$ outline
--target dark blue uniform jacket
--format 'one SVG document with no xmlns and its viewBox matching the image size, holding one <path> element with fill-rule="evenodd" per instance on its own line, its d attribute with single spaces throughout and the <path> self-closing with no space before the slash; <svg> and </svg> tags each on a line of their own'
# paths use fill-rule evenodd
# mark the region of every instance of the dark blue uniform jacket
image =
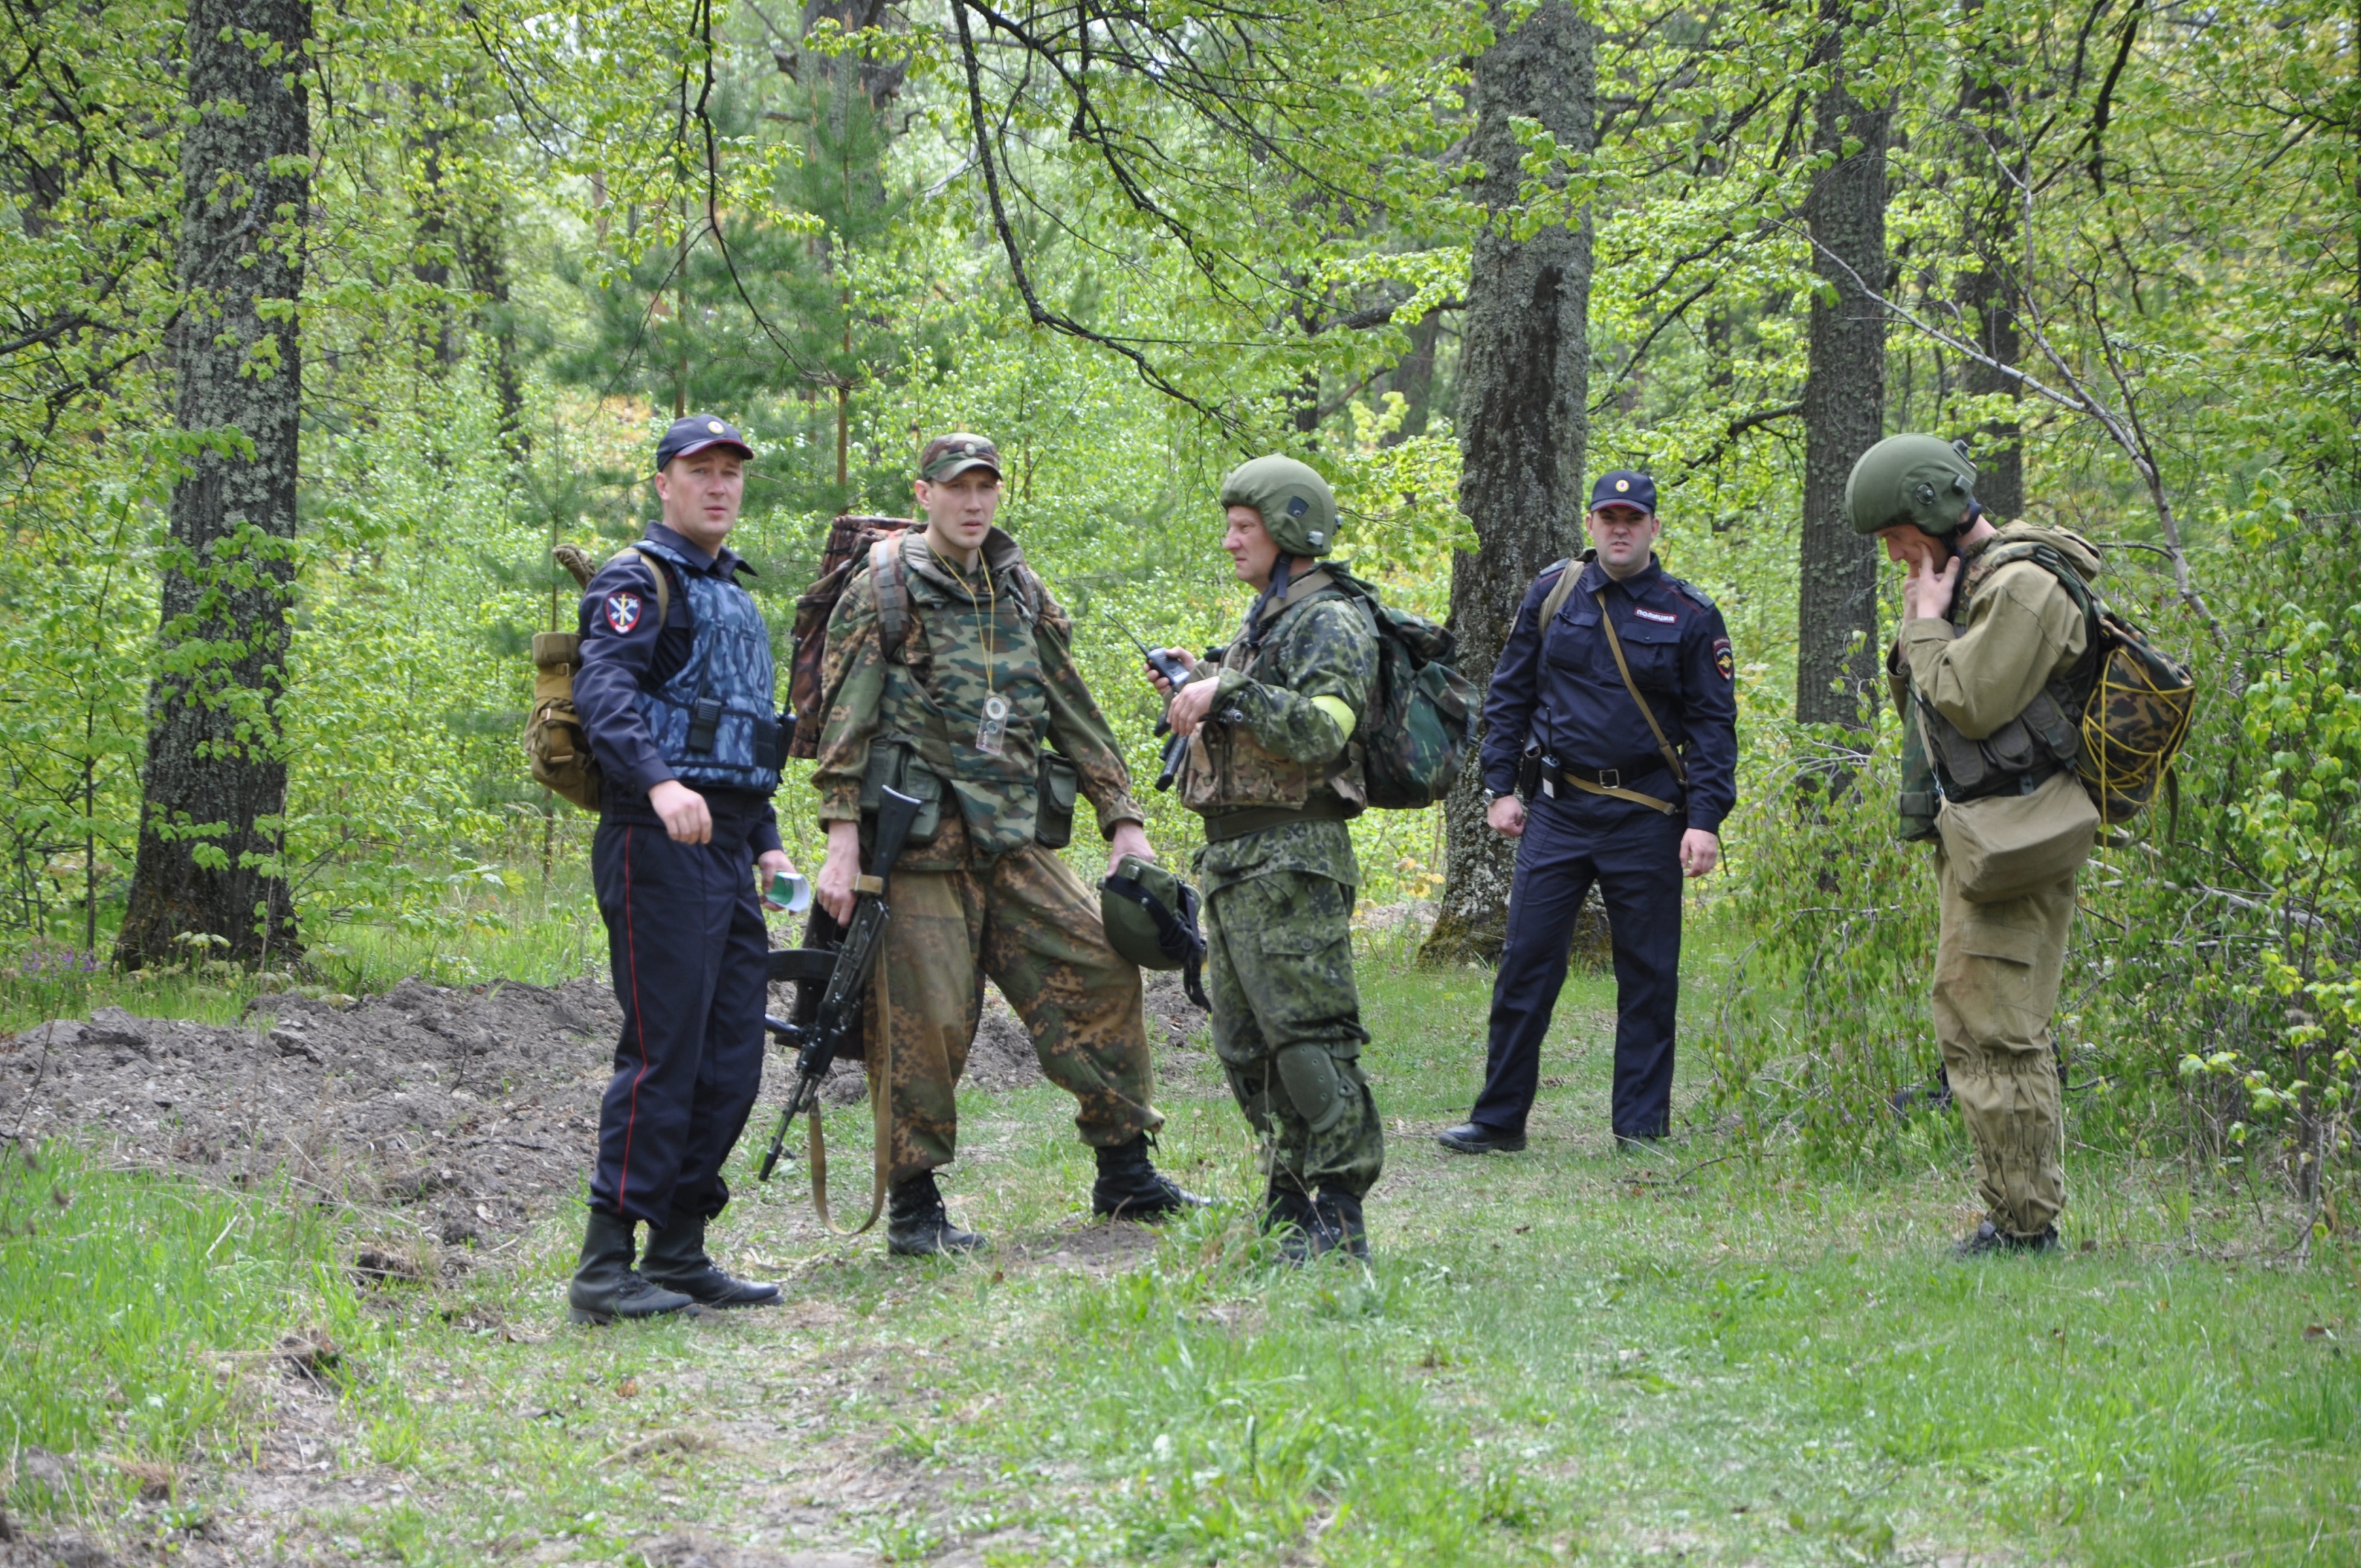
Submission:
<svg viewBox="0 0 2361 1568">
<path fill-rule="evenodd" d="M 1525 597 L 1493 674 L 1485 707 L 1487 731 L 1482 751 L 1484 784 L 1499 795 L 1511 792 L 1529 736 L 1565 765 L 1620 771 L 1622 786 L 1680 805 L 1683 795 L 1643 717 L 1626 688 L 1601 628 L 1595 595 L 1602 593 L 1632 674 L 1672 746 L 1683 751 L 1689 782 L 1685 808 L 1688 827 L 1715 832 L 1735 802 L 1736 742 L 1732 650 L 1721 614 L 1706 595 L 1667 574 L 1653 558 L 1639 574 L 1619 584 L 1595 561 L 1564 563 L 1542 573 Z M 1535 626 L 1543 603 L 1568 568 L 1583 575 L 1548 628 Z"/>
<path fill-rule="evenodd" d="M 684 584 L 669 583 L 669 611 L 659 628 L 653 568 L 643 556 L 629 555 L 611 561 L 594 576 L 584 591 L 579 609 L 580 665 L 574 685 L 575 701 L 611 796 L 609 812 L 648 813 L 645 797 L 654 785 L 675 777 L 638 707 L 639 692 L 661 687 L 688 662 L 696 632 Z M 752 568 L 726 546 L 714 556 L 660 522 L 651 522 L 645 536 L 724 580 Z M 755 856 L 781 847 L 774 812 L 765 799 L 749 839 Z"/>
</svg>

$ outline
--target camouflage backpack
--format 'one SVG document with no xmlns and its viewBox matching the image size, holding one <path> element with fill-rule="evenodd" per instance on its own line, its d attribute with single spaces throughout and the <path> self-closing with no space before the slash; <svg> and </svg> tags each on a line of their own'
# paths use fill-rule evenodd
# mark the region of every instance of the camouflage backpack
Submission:
<svg viewBox="0 0 2361 1568">
<path fill-rule="evenodd" d="M 2083 612 L 2090 632 L 2090 648 L 2071 681 L 2078 700 L 2070 712 L 2079 735 L 2075 770 L 2106 825 L 2128 822 L 2152 804 L 2159 785 L 2178 789 L 2172 768 L 2193 718 L 2197 691 L 2193 673 L 2158 649 L 2142 630 L 2107 607 L 2064 558 L 2044 545 L 2017 547 L 2058 578 Z"/>
<path fill-rule="evenodd" d="M 847 514 L 833 519 L 815 582 L 797 600 L 791 635 L 789 707 L 798 721 L 793 726 L 786 748 L 786 756 L 808 759 L 818 756 L 820 726 L 818 720 L 825 696 L 822 665 L 827 625 L 851 576 L 869 563 L 873 544 L 884 540 L 896 540 L 918 524 L 911 519 Z M 881 602 L 880 609 L 889 645 L 898 640 L 899 630 L 907 619 L 906 589 L 901 589 L 896 603 Z M 800 722 L 807 715 L 814 722 Z"/>
<path fill-rule="evenodd" d="M 1380 809 L 1422 809 L 1444 797 L 1457 779 L 1482 699 L 1481 690 L 1457 668 L 1455 641 L 1449 630 L 1418 614 L 1386 604 L 1376 587 L 1332 563 L 1323 567 L 1345 595 L 1358 604 L 1377 638 L 1379 658 L 1370 721 L 1360 733 L 1367 805 Z"/>
</svg>

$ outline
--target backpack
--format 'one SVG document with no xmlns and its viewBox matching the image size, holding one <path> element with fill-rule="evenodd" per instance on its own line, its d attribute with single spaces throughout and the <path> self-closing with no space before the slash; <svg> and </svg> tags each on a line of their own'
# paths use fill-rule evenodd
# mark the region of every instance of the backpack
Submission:
<svg viewBox="0 0 2361 1568">
<path fill-rule="evenodd" d="M 2057 577 L 2085 615 L 2090 646 L 2070 682 L 2075 700 L 2068 709 L 2079 737 L 2074 770 L 2106 825 L 2126 823 L 2150 806 L 2160 784 L 2170 788 L 2177 810 L 2178 780 L 2172 770 L 2193 718 L 2197 691 L 2193 672 L 2158 649 L 2143 630 L 2108 608 L 2062 556 L 2036 543 L 2025 554 Z"/>
<path fill-rule="evenodd" d="M 549 631 L 533 634 L 531 651 L 535 672 L 533 699 L 522 740 L 534 781 L 583 810 L 595 815 L 600 808 L 601 777 L 573 698 L 573 682 L 579 666 L 579 633 Z M 596 571 L 590 555 L 569 543 L 552 550 L 553 556 L 586 590 Z M 670 589 L 667 574 L 659 563 L 629 547 L 616 556 L 634 555 L 648 565 L 654 577 L 658 629 L 667 619 Z"/>
<path fill-rule="evenodd" d="M 1361 609 L 1377 640 L 1379 657 L 1371 716 L 1360 733 L 1367 805 L 1380 809 L 1422 809 L 1444 797 L 1458 778 L 1482 699 L 1481 690 L 1457 669 L 1455 639 L 1446 628 L 1424 617 L 1385 603 L 1378 589 L 1334 564 L 1321 566 Z"/>
<path fill-rule="evenodd" d="M 791 636 L 789 709 L 796 718 L 785 749 L 788 757 L 810 759 L 818 755 L 820 735 L 819 718 L 826 697 L 822 671 L 827 625 L 851 576 L 870 564 L 874 544 L 889 540 L 896 543 L 917 523 L 912 519 L 847 514 L 834 518 L 823 549 L 818 574 L 808 589 L 797 599 Z M 907 622 L 907 594 L 898 576 L 880 576 L 880 626 L 891 653 Z"/>
</svg>

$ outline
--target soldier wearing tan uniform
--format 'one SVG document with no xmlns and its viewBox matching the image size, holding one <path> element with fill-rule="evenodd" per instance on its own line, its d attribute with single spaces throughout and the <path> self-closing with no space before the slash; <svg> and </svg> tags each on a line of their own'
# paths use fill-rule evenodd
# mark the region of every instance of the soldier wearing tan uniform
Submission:
<svg viewBox="0 0 2361 1568">
<path fill-rule="evenodd" d="M 1940 927 L 1932 993 L 1934 1024 L 1949 1084 L 1974 1145 L 1974 1179 L 1987 1215 L 1959 1254 L 2055 1250 L 2064 1195 L 2060 1080 L 2051 1028 L 2075 898 L 2075 870 L 2088 854 L 2098 818 L 2073 771 L 2072 715 L 2089 688 L 2093 610 L 2085 585 L 2100 574 L 2101 561 L 2087 542 L 2068 531 L 2019 522 L 1995 529 L 1972 498 L 1973 467 L 1950 445 L 1927 435 L 1889 437 L 1862 455 L 1849 481 L 1846 504 L 1855 532 L 1880 537 L 1891 559 L 1906 566 L 1905 622 L 1887 660 L 1892 687 L 1907 728 L 1901 806 L 1905 839 L 1935 839 Z M 2022 837 L 2030 823 L 2048 857 L 1994 886 L 1978 886 L 1960 830 L 2001 811 Z"/>
<path fill-rule="evenodd" d="M 889 1251 L 910 1255 L 972 1249 L 984 1239 L 950 1223 L 932 1174 L 957 1152 L 956 1088 L 976 1028 L 984 977 L 990 976 L 1026 1024 L 1047 1077 L 1078 1099 L 1077 1130 L 1099 1156 L 1093 1206 L 1099 1213 L 1147 1219 L 1199 1202 L 1154 1170 L 1148 1140 L 1159 1126 L 1138 970 L 1107 943 L 1097 900 L 1055 851 L 1068 841 L 1077 794 L 1089 802 L 1112 849 L 1110 872 L 1128 855 L 1153 861 L 1123 756 L 1070 655 L 1071 621 L 1010 536 L 993 525 L 1001 483 L 997 448 L 981 435 L 939 436 L 924 449 L 916 490 L 928 527 L 883 543 L 848 584 L 827 629 L 816 784 L 829 845 L 815 894 L 838 920 L 850 918 L 866 818 L 887 786 L 918 797 L 924 807 L 893 878 L 892 913 L 880 961 L 889 1002 L 892 1138 Z"/>
</svg>

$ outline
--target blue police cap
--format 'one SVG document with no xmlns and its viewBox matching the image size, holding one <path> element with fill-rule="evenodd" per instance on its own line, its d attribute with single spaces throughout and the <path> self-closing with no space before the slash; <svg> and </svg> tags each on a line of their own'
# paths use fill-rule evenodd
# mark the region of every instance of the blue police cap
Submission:
<svg viewBox="0 0 2361 1568">
<path fill-rule="evenodd" d="M 1609 505 L 1629 505 L 1653 515 L 1656 508 L 1656 494 L 1653 480 L 1648 475 L 1631 470 L 1614 470 L 1600 477 L 1594 485 L 1589 506 L 1592 510 Z"/>
<path fill-rule="evenodd" d="M 674 459 L 717 446 L 733 447 L 741 456 L 750 459 L 754 455 L 752 449 L 736 427 L 713 416 L 700 414 L 675 420 L 659 442 L 655 456 L 655 469 L 660 472 Z"/>
</svg>

